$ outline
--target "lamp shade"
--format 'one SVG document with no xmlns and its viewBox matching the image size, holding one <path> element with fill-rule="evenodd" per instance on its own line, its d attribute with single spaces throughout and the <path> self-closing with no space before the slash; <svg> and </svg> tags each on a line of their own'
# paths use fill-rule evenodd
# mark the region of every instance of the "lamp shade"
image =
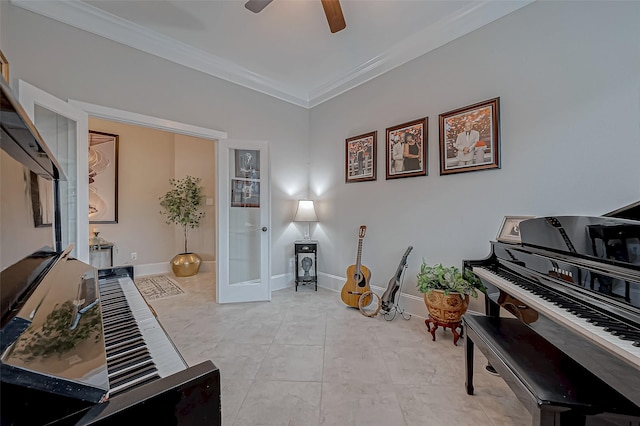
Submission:
<svg viewBox="0 0 640 426">
<path fill-rule="evenodd" d="M 294 219 L 295 222 L 317 222 L 318 220 L 317 216 L 315 212 L 314 203 L 312 200 L 299 200 L 297 208 Z"/>
</svg>

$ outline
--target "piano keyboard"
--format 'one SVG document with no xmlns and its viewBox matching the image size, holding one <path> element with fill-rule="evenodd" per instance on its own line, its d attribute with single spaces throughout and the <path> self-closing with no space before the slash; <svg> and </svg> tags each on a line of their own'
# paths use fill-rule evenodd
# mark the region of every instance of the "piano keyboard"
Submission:
<svg viewBox="0 0 640 426">
<path fill-rule="evenodd" d="M 614 353 L 620 357 L 640 369 L 640 349 L 637 345 L 639 340 L 633 337 L 638 331 L 626 327 L 620 322 L 616 325 L 629 330 L 615 330 L 610 322 L 605 321 L 606 317 L 593 310 L 587 315 L 583 315 L 583 310 L 588 309 L 576 303 L 571 307 L 565 308 L 561 307 L 557 300 L 550 301 L 528 289 L 519 281 L 523 278 L 519 276 L 517 281 L 509 279 L 510 277 L 502 276 L 482 267 L 473 267 L 473 273 L 479 277 L 489 282 L 539 312 L 561 323 L 572 330 L 595 342 L 607 350 Z M 587 321 L 583 316 L 592 317 L 591 321 Z M 618 336 L 620 332 L 624 333 L 625 339 Z"/>
<path fill-rule="evenodd" d="M 111 396 L 160 378 L 165 377 L 187 368 L 186 364 L 156 319 L 149 307 L 129 277 L 99 280 L 100 296 L 102 312 L 110 391 Z"/>
</svg>

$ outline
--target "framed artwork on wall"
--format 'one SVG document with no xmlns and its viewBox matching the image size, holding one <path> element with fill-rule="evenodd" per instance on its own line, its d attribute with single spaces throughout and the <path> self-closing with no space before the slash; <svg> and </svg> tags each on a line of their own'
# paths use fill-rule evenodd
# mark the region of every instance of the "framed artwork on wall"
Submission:
<svg viewBox="0 0 640 426">
<path fill-rule="evenodd" d="M 368 133 L 346 139 L 345 170 L 345 181 L 348 183 L 352 182 L 371 181 L 376 180 L 376 153 L 377 131 Z"/>
<path fill-rule="evenodd" d="M 520 243 L 521 239 L 519 225 L 523 220 L 534 218 L 534 216 L 505 216 L 501 225 L 500 229 L 496 238 L 498 242 L 516 243 Z"/>
<path fill-rule="evenodd" d="M 495 98 L 439 115 L 440 163 L 440 175 L 488 169 L 500 168 L 499 113 L 499 98 Z"/>
<path fill-rule="evenodd" d="M 9 78 L 9 64 L 6 58 L 2 52 L 1 50 L 0 52 L 0 73 L 7 84 L 9 84 L 10 83 Z"/>
<path fill-rule="evenodd" d="M 386 179 L 400 178 L 427 175 L 428 125 L 428 117 L 424 117 L 416 120 L 391 127 L 386 129 Z"/>
<path fill-rule="evenodd" d="M 31 202 L 35 227 L 45 227 L 52 226 L 53 218 L 53 207 L 54 203 L 53 190 L 53 182 L 42 177 L 31 171 L 29 173 L 29 185 Z"/>
<path fill-rule="evenodd" d="M 119 139 L 118 135 L 89 130 L 89 137 L 89 223 L 118 223 L 118 147 Z"/>
</svg>

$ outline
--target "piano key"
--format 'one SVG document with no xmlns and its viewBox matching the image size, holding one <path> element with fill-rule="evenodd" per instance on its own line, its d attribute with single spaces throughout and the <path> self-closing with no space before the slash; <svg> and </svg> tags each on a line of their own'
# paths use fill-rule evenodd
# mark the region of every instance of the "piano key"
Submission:
<svg viewBox="0 0 640 426">
<path fill-rule="evenodd" d="M 146 348 L 149 352 L 158 371 L 159 377 L 165 377 L 188 367 L 173 344 L 153 314 L 151 310 L 131 279 L 127 277 L 120 277 L 100 283 L 101 291 L 101 297 L 103 285 L 110 298 L 119 292 L 126 300 L 126 308 L 137 327 L 137 331 L 142 335 Z M 117 331 L 125 331 L 120 326 Z M 110 320 L 106 318 L 105 324 Z"/>
<path fill-rule="evenodd" d="M 565 309 L 560 308 L 541 297 L 521 287 L 516 283 L 500 276 L 485 267 L 474 267 L 473 272 L 479 277 L 486 280 L 534 309 L 559 322 L 576 332 L 590 339 L 640 369 L 640 342 L 633 342 L 624 340 L 612 335 L 597 325 L 597 320 L 591 320 L 572 314 Z"/>
</svg>

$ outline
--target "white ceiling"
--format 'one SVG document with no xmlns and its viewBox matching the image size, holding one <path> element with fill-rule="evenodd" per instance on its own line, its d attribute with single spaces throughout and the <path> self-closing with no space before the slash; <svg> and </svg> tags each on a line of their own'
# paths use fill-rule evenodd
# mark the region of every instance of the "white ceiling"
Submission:
<svg viewBox="0 0 640 426">
<path fill-rule="evenodd" d="M 340 0 L 347 25 L 346 29 L 334 34 L 330 33 L 320 0 L 275 0 L 257 15 L 244 8 L 245 0 L 38 0 L 10 0 L 15 5 L 129 46 L 304 107 L 310 108 L 489 23 L 530 3 L 533 0 L 490 0 L 486 1 L 440 0 Z"/>
</svg>

